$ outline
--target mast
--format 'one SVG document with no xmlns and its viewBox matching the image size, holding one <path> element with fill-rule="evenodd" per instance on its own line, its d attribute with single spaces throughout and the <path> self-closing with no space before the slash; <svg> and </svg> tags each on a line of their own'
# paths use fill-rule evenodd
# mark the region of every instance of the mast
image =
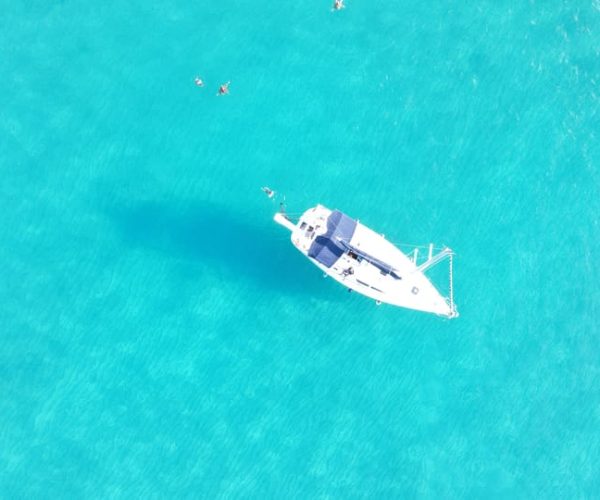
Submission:
<svg viewBox="0 0 600 500">
<path fill-rule="evenodd" d="M 345 249 L 352 252 L 356 254 L 382 271 L 390 275 L 396 279 L 401 279 L 398 273 L 398 270 L 391 265 L 373 256 L 350 244 L 340 238 L 338 240 Z"/>
</svg>

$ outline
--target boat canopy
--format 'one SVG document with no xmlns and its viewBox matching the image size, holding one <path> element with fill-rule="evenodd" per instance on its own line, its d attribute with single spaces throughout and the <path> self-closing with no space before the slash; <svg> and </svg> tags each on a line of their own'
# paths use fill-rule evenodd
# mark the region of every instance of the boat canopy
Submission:
<svg viewBox="0 0 600 500">
<path fill-rule="evenodd" d="M 313 258 L 323 265 L 329 268 L 333 266 L 338 259 L 346 252 L 346 248 L 342 242 L 348 242 L 352 237 L 356 228 L 357 222 L 338 210 L 332 211 L 327 220 L 327 230 L 325 234 L 316 237 L 308 251 L 308 256 Z"/>
</svg>

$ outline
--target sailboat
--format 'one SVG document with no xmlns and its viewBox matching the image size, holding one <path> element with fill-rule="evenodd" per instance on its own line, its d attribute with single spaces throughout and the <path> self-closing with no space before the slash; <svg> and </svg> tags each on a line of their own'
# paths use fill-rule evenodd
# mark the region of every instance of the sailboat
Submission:
<svg viewBox="0 0 600 500">
<path fill-rule="evenodd" d="M 372 299 L 379 305 L 384 303 L 396 306 L 430 313 L 449 318 L 459 317 L 453 298 L 452 271 L 452 249 L 445 247 L 437 254 L 433 255 L 433 245 L 429 246 L 428 260 L 418 264 L 418 248 L 409 256 L 387 239 L 339 210 L 331 210 L 320 204 L 307 210 L 294 222 L 286 213 L 282 203 L 280 211 L 274 215 L 274 221 L 290 230 L 292 244 L 327 276 L 332 278 L 347 288 Z M 445 298 L 427 277 L 424 272 L 447 258 L 449 262 L 449 295 Z"/>
</svg>

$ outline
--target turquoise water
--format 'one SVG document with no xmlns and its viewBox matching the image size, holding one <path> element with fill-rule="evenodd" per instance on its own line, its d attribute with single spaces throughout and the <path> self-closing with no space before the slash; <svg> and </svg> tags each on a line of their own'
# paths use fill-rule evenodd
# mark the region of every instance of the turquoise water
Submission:
<svg viewBox="0 0 600 500">
<path fill-rule="evenodd" d="M 2 498 L 159 497 L 251 498 L 588 498 L 600 496 L 600 265 L 598 255 L 600 200 L 600 5 L 597 0 L 561 2 L 350 1 L 346 10 L 332 14 L 329 2 L 192 2 L 160 1 L 48 2 L 3 2 L 0 20 L 0 262 L 0 491 Z M 455 295 L 462 316 L 454 321 L 375 304 L 326 280 L 293 247 L 271 218 L 276 206 L 258 190 L 264 184 L 286 194 L 289 210 L 296 213 L 319 202 L 342 210 L 398 242 L 444 243 L 455 249 Z M 231 96 L 215 97 L 219 83 L 231 80 Z M 192 83 L 197 74 L 207 82 L 201 90 Z"/>
</svg>

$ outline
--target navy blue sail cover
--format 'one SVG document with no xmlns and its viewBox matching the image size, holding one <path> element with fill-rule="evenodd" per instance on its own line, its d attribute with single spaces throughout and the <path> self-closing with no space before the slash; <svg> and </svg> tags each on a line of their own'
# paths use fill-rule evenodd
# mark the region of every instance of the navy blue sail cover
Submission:
<svg viewBox="0 0 600 500">
<path fill-rule="evenodd" d="M 327 230 L 325 234 L 316 237 L 308 251 L 308 256 L 314 258 L 320 263 L 329 268 L 345 253 L 346 248 L 340 240 L 347 242 L 353 237 L 357 222 L 338 210 L 332 211 L 327 220 Z"/>
</svg>

